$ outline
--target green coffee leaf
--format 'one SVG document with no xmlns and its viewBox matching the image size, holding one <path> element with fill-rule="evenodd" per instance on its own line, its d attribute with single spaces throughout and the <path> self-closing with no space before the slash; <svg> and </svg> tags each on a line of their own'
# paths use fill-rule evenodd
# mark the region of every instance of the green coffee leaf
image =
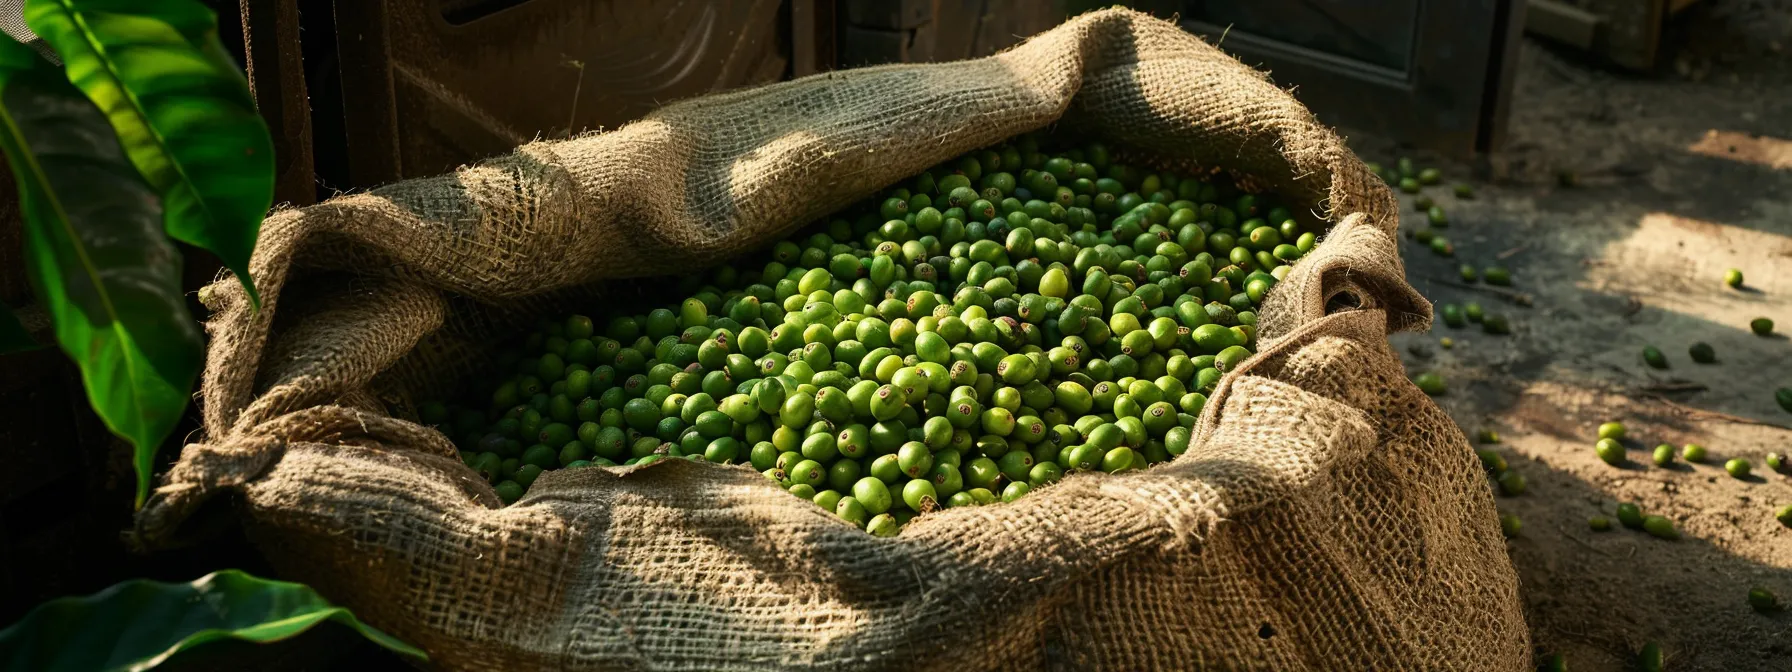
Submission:
<svg viewBox="0 0 1792 672">
<path fill-rule="evenodd" d="M 265 644 L 295 636 L 328 619 L 355 629 L 368 639 L 392 651 L 426 660 L 428 654 L 359 621 L 349 610 L 333 605 L 303 584 L 262 579 L 237 570 L 223 570 L 189 583 L 167 583 L 140 579 L 119 583 L 91 596 L 62 598 L 46 602 L 0 633 L 0 669 L 52 671 L 67 670 L 137 671 L 152 668 L 179 652 L 210 642 L 230 638 Z"/>
<path fill-rule="evenodd" d="M 259 300 L 247 271 L 261 221 L 271 204 L 274 179 L 273 148 L 266 125 L 256 110 L 244 78 L 218 41 L 215 15 L 197 0 L 28 0 L 24 13 L 27 24 L 63 58 L 69 79 L 105 112 L 135 166 L 163 198 L 167 235 L 215 253 L 239 277 L 254 304 Z"/>
<path fill-rule="evenodd" d="M 201 363 L 201 336 L 184 303 L 180 286 L 181 256 L 164 235 L 158 198 L 128 161 L 104 115 L 54 67 L 27 46 L 0 39 L 0 146 L 10 161 L 20 193 L 27 270 L 52 321 L 60 346 L 79 365 L 90 402 L 110 430 L 134 443 L 140 505 L 147 492 L 154 453 L 182 415 Z"/>
</svg>

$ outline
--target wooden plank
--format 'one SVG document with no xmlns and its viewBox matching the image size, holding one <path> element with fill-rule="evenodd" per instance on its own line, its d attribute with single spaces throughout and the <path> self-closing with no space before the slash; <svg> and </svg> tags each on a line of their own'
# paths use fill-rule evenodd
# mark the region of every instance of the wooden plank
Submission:
<svg viewBox="0 0 1792 672">
<path fill-rule="evenodd" d="M 1602 17 L 1556 0 L 1529 0 L 1524 23 L 1526 32 L 1580 49 L 1589 51 L 1593 49 L 1604 21 Z"/>
</svg>

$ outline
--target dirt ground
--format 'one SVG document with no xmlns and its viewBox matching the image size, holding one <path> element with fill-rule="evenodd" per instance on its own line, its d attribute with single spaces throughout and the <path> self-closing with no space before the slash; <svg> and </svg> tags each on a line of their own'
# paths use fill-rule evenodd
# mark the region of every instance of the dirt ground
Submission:
<svg viewBox="0 0 1792 672">
<path fill-rule="evenodd" d="M 1773 389 L 1792 385 L 1792 257 L 1792 8 L 1757 1 L 1707 4 L 1677 26 L 1678 53 L 1653 77 L 1614 72 L 1531 42 L 1524 46 L 1507 150 L 1489 167 L 1437 162 L 1449 182 L 1472 181 L 1478 196 L 1460 201 L 1438 186 L 1426 191 L 1448 211 L 1455 258 L 1440 257 L 1412 240 L 1403 241 L 1410 282 L 1438 304 L 1474 302 L 1511 318 L 1512 336 L 1491 336 L 1474 327 L 1395 336 L 1412 374 L 1432 370 L 1445 376 L 1450 391 L 1436 399 L 1468 433 L 1494 428 L 1503 440 L 1493 447 L 1529 482 L 1524 495 L 1498 498 L 1497 507 L 1522 519 L 1521 536 L 1509 542 L 1538 653 L 1564 655 L 1576 672 L 1635 669 L 1635 652 L 1647 641 L 1662 644 L 1672 670 L 1792 670 L 1792 613 L 1757 615 L 1744 601 L 1750 587 L 1765 586 L 1792 603 L 1792 530 L 1773 520 L 1774 509 L 1792 503 L 1792 471 L 1771 474 L 1762 463 L 1765 452 L 1792 453 L 1792 416 L 1774 403 Z M 1673 519 L 1684 538 L 1669 542 L 1624 528 L 1594 533 L 1589 516 L 1612 516 L 1619 501 Z M 1630 464 L 1613 468 L 1594 455 L 1596 426 L 1611 419 L 1627 424 Z M 1458 265 L 1507 265 L 1518 296 L 1459 281 Z M 1659 443 L 1706 445 L 1708 462 L 1655 467 L 1648 456 Z M 1352 137 L 1364 159 L 1391 164 L 1401 150 Z M 1647 368 L 1639 353 L 1649 343 L 1668 354 L 1669 370 Z M 1686 352 L 1695 341 L 1711 344 L 1719 362 L 1695 365 Z M 1754 462 L 1753 476 L 1732 479 L 1721 464 L 1737 456 Z M 1774 318 L 1782 335 L 1758 337 L 1747 326 L 1754 317 Z M 1728 267 L 1744 271 L 1747 286 L 1735 291 L 1720 282 Z M 1406 195 L 1403 230 L 1426 225 Z M 1563 170 L 1577 176 L 1575 187 L 1559 183 Z"/>
</svg>

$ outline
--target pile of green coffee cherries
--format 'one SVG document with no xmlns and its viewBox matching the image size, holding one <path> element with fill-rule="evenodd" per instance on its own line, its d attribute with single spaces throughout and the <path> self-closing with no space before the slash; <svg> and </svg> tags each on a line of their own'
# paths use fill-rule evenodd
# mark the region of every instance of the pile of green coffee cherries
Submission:
<svg viewBox="0 0 1792 672">
<path fill-rule="evenodd" d="M 550 319 L 500 353 L 489 398 L 467 405 L 424 404 L 419 415 L 454 438 L 466 463 L 489 480 L 506 503 L 518 500 L 545 469 L 636 466 L 670 458 L 750 466 L 781 487 L 874 534 L 892 535 L 911 518 L 941 509 L 1013 501 L 1074 471 L 1124 472 L 1167 461 L 1187 450 L 1191 429 L 1219 378 L 1253 355 L 1257 307 L 1295 261 L 1315 247 L 1315 236 L 1265 195 L 1245 193 L 1223 174 L 1154 172 L 1114 161 L 1100 143 L 1043 152 L 1035 138 L 1023 137 L 940 165 L 763 251 L 644 293 L 687 298 L 630 306 L 608 316 Z"/>
</svg>

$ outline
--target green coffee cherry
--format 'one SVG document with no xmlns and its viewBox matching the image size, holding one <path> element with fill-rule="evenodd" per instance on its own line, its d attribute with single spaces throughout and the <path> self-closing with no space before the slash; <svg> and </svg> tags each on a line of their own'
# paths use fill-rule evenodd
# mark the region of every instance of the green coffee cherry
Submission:
<svg viewBox="0 0 1792 672">
<path fill-rule="evenodd" d="M 1675 450 L 1673 446 L 1668 444 L 1660 444 L 1654 450 L 1652 455 L 1653 463 L 1657 466 L 1665 467 L 1673 462 Z"/>
<path fill-rule="evenodd" d="M 1610 519 L 1602 516 L 1594 516 L 1589 518 L 1588 523 L 1591 530 L 1600 532 L 1612 530 L 1612 523 Z"/>
<path fill-rule="evenodd" d="M 1724 284 L 1732 288 L 1740 288 L 1744 283 L 1744 277 L 1742 272 L 1738 269 L 1731 268 L 1726 271 L 1724 277 Z"/>
<path fill-rule="evenodd" d="M 1653 368 L 1660 369 L 1668 369 L 1669 365 L 1664 355 L 1659 349 L 1652 345 L 1644 346 L 1642 353 L 1643 358 L 1647 365 Z"/>
<path fill-rule="evenodd" d="M 1643 530 L 1652 536 L 1666 540 L 1678 540 L 1681 536 L 1672 521 L 1662 516 L 1656 515 L 1649 515 L 1644 517 L 1642 524 Z"/>
<path fill-rule="evenodd" d="M 1617 507 L 1616 512 L 1616 516 L 1621 524 L 1625 527 L 1639 530 L 1643 529 L 1644 517 L 1638 506 L 1632 503 L 1620 503 Z"/>
<path fill-rule="evenodd" d="M 1792 504 L 1788 504 L 1779 509 L 1775 515 L 1776 520 L 1786 527 L 1792 528 Z"/>
<path fill-rule="evenodd" d="M 1464 315 L 1470 323 L 1481 323 L 1484 319 L 1484 311 L 1480 304 L 1471 301 L 1465 304 L 1463 309 Z"/>
<path fill-rule="evenodd" d="M 1483 428 L 1476 434 L 1477 442 L 1485 444 L 1496 444 L 1501 443 L 1501 439 L 1497 431 L 1490 428 Z"/>
<path fill-rule="evenodd" d="M 1469 200 L 1474 198 L 1474 191 L 1471 185 L 1464 183 L 1459 183 L 1453 186 L 1454 195 L 1457 199 Z"/>
<path fill-rule="evenodd" d="M 1764 457 L 1764 463 L 1767 469 L 1772 472 L 1780 472 L 1785 468 L 1786 458 L 1778 452 L 1769 452 Z"/>
<path fill-rule="evenodd" d="M 1509 539 L 1515 538 L 1519 535 L 1522 526 L 1520 520 L 1516 515 L 1507 513 L 1500 515 L 1499 519 L 1502 535 Z"/>
<path fill-rule="evenodd" d="M 1747 596 L 1747 602 L 1752 609 L 1761 614 L 1771 614 L 1781 611 L 1783 608 L 1775 594 L 1766 588 L 1757 586 L 1750 589 Z"/>
<path fill-rule="evenodd" d="M 1477 456 L 1480 460 L 1484 468 L 1491 474 L 1496 476 L 1506 471 L 1508 467 L 1507 463 L 1501 454 L 1495 451 L 1486 449 L 1476 451 Z"/>
<path fill-rule="evenodd" d="M 1748 476 L 1752 468 L 1752 464 L 1747 460 L 1742 458 L 1734 458 L 1727 461 L 1724 466 L 1725 469 L 1732 477 L 1740 479 Z"/>
<path fill-rule="evenodd" d="M 1497 266 L 1491 266 L 1484 269 L 1482 273 L 1483 278 L 1488 285 L 1507 286 L 1511 284 L 1509 271 L 1506 268 Z"/>
<path fill-rule="evenodd" d="M 1459 306 L 1452 304 L 1444 304 L 1439 309 L 1438 313 L 1443 322 L 1448 326 L 1452 328 L 1460 328 L 1465 326 L 1466 322 L 1465 318 Z"/>
<path fill-rule="evenodd" d="M 1768 336 L 1773 333 L 1774 321 L 1765 317 L 1754 318 L 1750 323 L 1750 328 L 1752 332 L 1759 336 Z"/>
<path fill-rule="evenodd" d="M 1626 453 L 1624 448 L 1618 441 L 1608 438 L 1597 440 L 1595 447 L 1596 454 L 1601 461 L 1613 466 L 1618 466 L 1626 462 Z"/>
<path fill-rule="evenodd" d="M 1502 335 L 1510 333 L 1510 326 L 1506 319 L 1503 315 L 1495 314 L 1484 315 L 1482 320 L 1482 324 L 1484 332 L 1494 335 Z"/>
<path fill-rule="evenodd" d="M 1434 396 L 1445 394 L 1446 390 L 1445 382 L 1441 375 L 1433 372 L 1419 374 L 1413 378 L 1414 384 L 1427 395 Z"/>
<path fill-rule="evenodd" d="M 1682 459 L 1690 463 L 1701 463 L 1705 461 L 1707 452 L 1705 448 L 1698 444 L 1685 444 L 1682 450 Z"/>
<path fill-rule="evenodd" d="M 1525 479 L 1522 475 L 1515 471 L 1508 470 L 1501 474 L 1497 480 L 1501 494 L 1509 497 L 1523 494 L 1527 484 Z"/>
<path fill-rule="evenodd" d="M 1704 364 L 1708 364 L 1715 363 L 1717 358 L 1713 346 L 1703 342 L 1698 342 L 1689 347 L 1689 355 L 1694 362 Z"/>
<path fill-rule="evenodd" d="M 1597 433 L 1597 439 L 1610 439 L 1621 441 L 1625 438 L 1626 432 L 1626 427 L 1620 422 L 1614 421 L 1601 424 L 1598 428 Z"/>
<path fill-rule="evenodd" d="M 1775 401 L 1782 409 L 1789 413 L 1792 413 L 1792 388 L 1783 387 L 1775 389 Z"/>
<path fill-rule="evenodd" d="M 1654 642 L 1647 642 L 1641 648 L 1638 655 L 1638 666 L 1642 672 L 1663 672 L 1665 663 L 1665 657 L 1660 645 Z"/>
</svg>

